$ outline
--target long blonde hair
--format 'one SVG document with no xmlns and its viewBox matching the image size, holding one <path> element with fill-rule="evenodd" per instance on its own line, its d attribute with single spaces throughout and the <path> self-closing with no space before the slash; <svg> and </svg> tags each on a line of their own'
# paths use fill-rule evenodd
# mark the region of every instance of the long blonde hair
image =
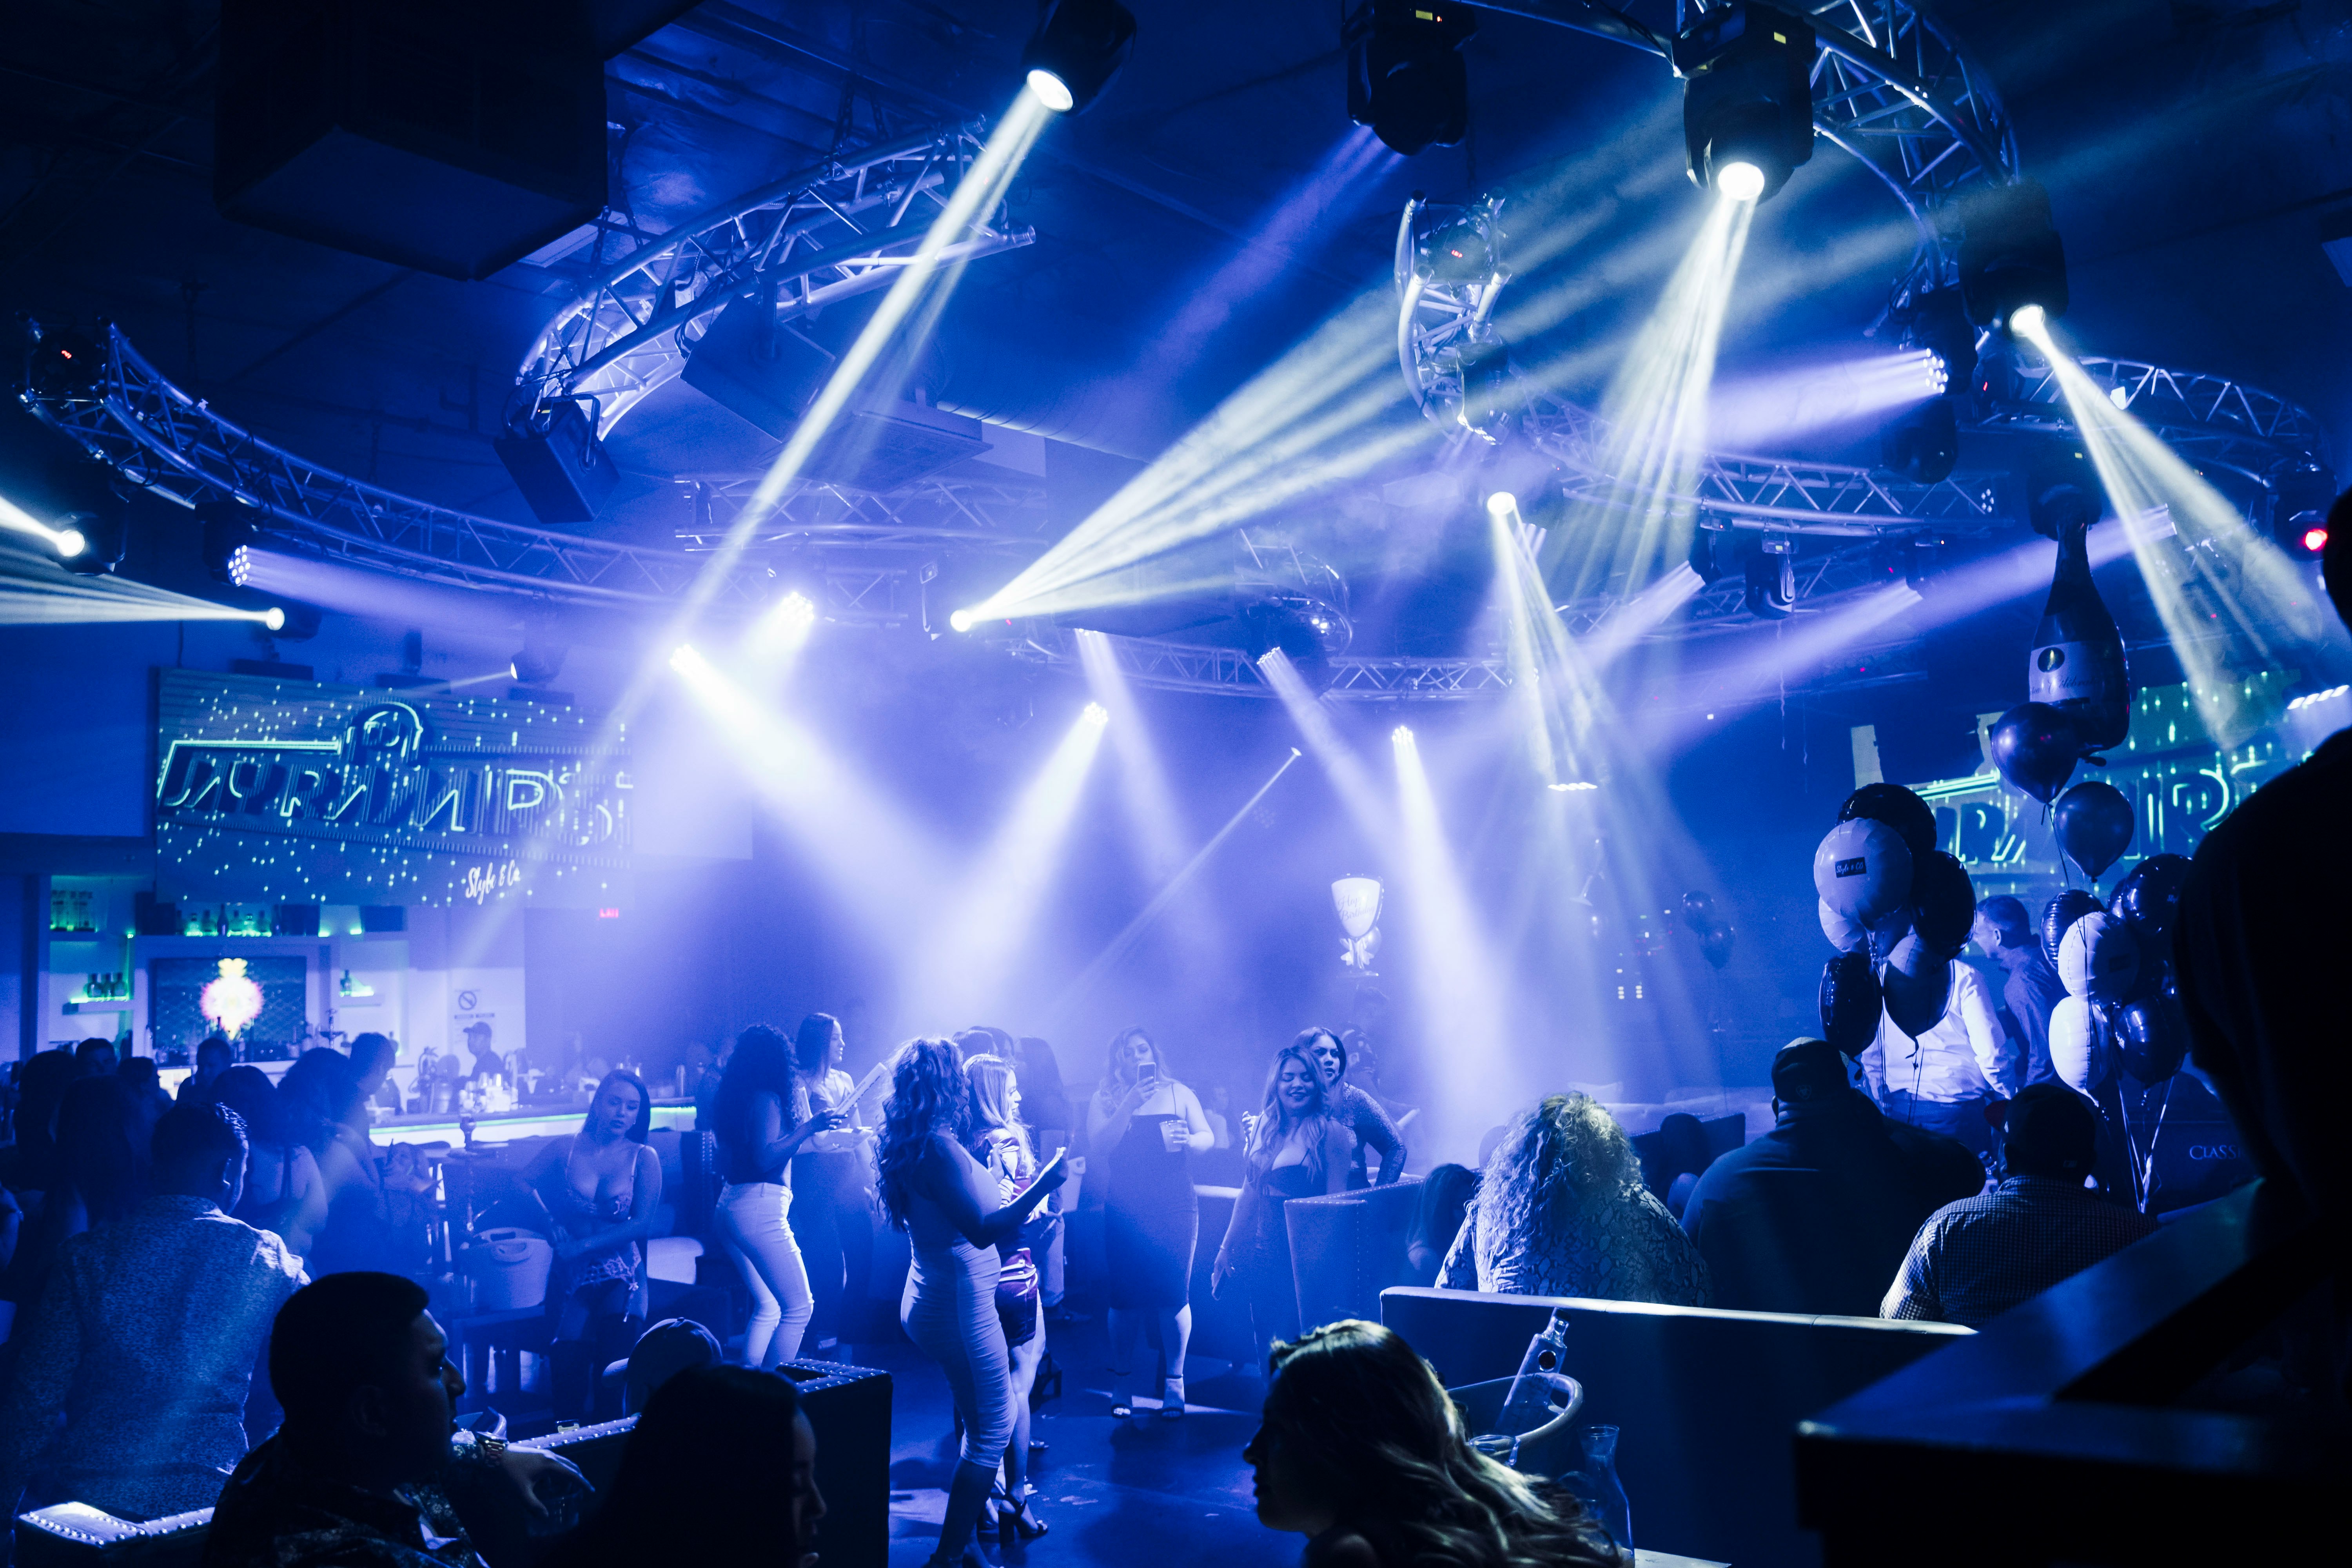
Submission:
<svg viewBox="0 0 2352 1568">
<path fill-rule="evenodd" d="M 1017 1079 L 1015 1067 L 1000 1057 L 982 1053 L 966 1059 L 963 1070 L 971 1089 L 971 1140 L 975 1152 L 989 1134 L 1001 1131 L 1012 1136 L 1022 1148 L 1024 1168 L 1034 1162 L 1034 1151 L 1026 1125 L 1012 1114 L 1007 1104 L 1008 1090 Z"/>
<path fill-rule="evenodd" d="M 1270 1170 L 1280 1149 L 1293 1134 L 1302 1134 L 1307 1166 L 1318 1188 L 1327 1181 L 1329 1141 L 1338 1125 L 1328 1111 L 1326 1085 L 1319 1066 L 1307 1045 L 1297 1039 L 1277 1051 L 1268 1074 L 1262 1111 L 1252 1125 L 1244 1155 L 1253 1173 L 1262 1177 Z M 1283 1066 L 1291 1060 L 1303 1064 L 1314 1090 L 1314 1099 L 1304 1112 L 1293 1119 L 1279 1094 Z"/>
<path fill-rule="evenodd" d="M 1130 1026 L 1118 1030 L 1110 1040 L 1108 1072 L 1097 1092 L 1107 1100 L 1117 1098 L 1113 1090 L 1131 1086 L 1136 1080 L 1131 1068 L 1125 1060 L 1124 1047 L 1129 1039 L 1139 1037 L 1150 1049 L 1153 1066 L 1162 1079 L 1173 1082 L 1165 1054 L 1150 1034 L 1140 1026 Z"/>
</svg>

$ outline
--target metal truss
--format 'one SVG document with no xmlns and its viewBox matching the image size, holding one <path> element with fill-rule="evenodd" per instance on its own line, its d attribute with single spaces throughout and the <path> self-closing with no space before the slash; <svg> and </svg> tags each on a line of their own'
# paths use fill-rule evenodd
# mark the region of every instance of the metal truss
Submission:
<svg viewBox="0 0 2352 1568">
<path fill-rule="evenodd" d="M 1044 484 L 929 476 L 884 495 L 814 479 L 803 482 L 787 494 L 756 530 L 751 543 L 755 547 L 935 548 L 945 545 L 1013 551 L 1040 551 L 1049 543 Z M 677 529 L 677 537 L 689 551 L 713 550 L 731 531 L 731 516 L 722 506 L 740 510 L 764 476 L 755 473 L 679 476 L 690 503 L 688 521 Z"/>
<path fill-rule="evenodd" d="M 692 549 L 641 547 L 502 522 L 407 498 L 302 459 L 233 424 L 169 382 L 110 326 L 102 377 L 85 392 L 22 392 L 27 409 L 131 481 L 184 506 L 236 500 L 268 514 L 270 548 L 458 587 L 518 591 L 551 602 L 599 605 L 657 604 L 672 599 L 698 580 L 709 563 Z M 807 483 L 790 488 L 757 545 L 811 536 L 839 544 L 897 546 L 982 534 L 1008 545 L 1035 537 L 1043 524 L 1042 491 L 1019 486 L 929 480 L 900 496 L 880 497 L 834 485 Z M 721 612 L 759 606 L 777 590 L 777 574 L 756 547 L 741 555 L 715 586 L 711 605 Z M 838 605 L 849 619 L 874 597 L 857 580 L 878 568 L 861 563 L 844 567 Z M 757 476 L 716 480 L 714 490 L 750 489 Z M 970 531 L 952 532 L 950 518 Z"/>
<path fill-rule="evenodd" d="M 554 315 L 527 354 L 519 372 L 509 423 L 526 424 L 551 402 L 592 399 L 603 435 L 646 396 L 675 377 L 718 311 L 735 300 L 771 292 L 782 322 L 891 283 L 927 236 L 929 221 L 982 150 L 986 123 L 975 121 L 936 129 L 870 149 L 850 151 L 723 204 L 652 239 L 604 271 Z M 982 216 L 939 254 L 942 262 L 966 260 L 1032 243 L 1034 230 L 1012 226 L 1001 207 Z"/>
<path fill-rule="evenodd" d="M 1325 696 L 1338 701 L 1388 702 L 1466 700 L 1507 691 L 1512 683 L 1507 662 L 1500 658 L 1435 658 L 1341 655 L 1326 661 L 1330 679 Z M 1112 636 L 1106 638 L 1128 682 L 1157 689 L 1260 698 L 1276 696 L 1255 664 L 1240 649 Z M 1040 626 L 1012 648 L 1015 656 L 1043 665 L 1076 670 L 1080 666 L 1073 632 Z"/>
<path fill-rule="evenodd" d="M 1461 422 L 1465 408 L 1464 358 L 1465 353 L 1496 341 L 1491 314 L 1510 273 L 1501 266 L 1496 222 L 1502 202 L 1491 196 L 1461 210 L 1431 206 L 1418 194 L 1406 203 L 1395 242 L 1394 274 L 1401 302 L 1398 331 L 1399 363 L 1419 410 L 1440 424 Z M 1450 276 L 1428 256 L 1434 229 L 1454 226 L 1472 236 L 1486 264 L 1473 276 Z"/>
<path fill-rule="evenodd" d="M 2277 395 L 2226 377 L 2106 356 L 2085 355 L 2074 363 L 2142 423 L 2161 434 L 2168 447 L 2193 466 L 2228 468 L 2266 487 L 2294 467 L 2326 466 L 2326 441 L 2320 424 L 2314 415 Z M 2054 369 L 2037 356 L 2019 357 L 2003 395 L 1973 422 L 1976 427 L 2072 435 L 2075 427 Z"/>
<path fill-rule="evenodd" d="M 1853 466 L 1709 453 L 1699 458 L 1695 489 L 1685 495 L 1635 496 L 1604 468 L 1609 425 L 1596 415 L 1561 400 L 1538 395 L 1522 415 L 1522 428 L 1532 443 L 1568 468 L 1563 489 L 1571 502 L 1621 507 L 1643 500 L 1685 505 L 1725 526 L 1856 538 L 1980 532 L 2003 521 L 1999 488 L 1991 474 L 1959 473 L 1930 485 L 1906 480 L 1886 472 Z"/>
</svg>

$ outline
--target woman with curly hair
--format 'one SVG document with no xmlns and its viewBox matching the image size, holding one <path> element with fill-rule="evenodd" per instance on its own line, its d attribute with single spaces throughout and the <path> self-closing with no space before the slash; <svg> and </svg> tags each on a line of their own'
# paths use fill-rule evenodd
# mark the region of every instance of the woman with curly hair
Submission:
<svg viewBox="0 0 2352 1568">
<path fill-rule="evenodd" d="M 1252 1320 L 1252 1346 L 1262 1346 L 1298 1333 L 1297 1294 L 1284 1206 L 1289 1199 L 1345 1191 L 1356 1138 L 1328 1109 L 1326 1080 L 1311 1050 L 1311 1032 L 1280 1049 L 1270 1071 L 1262 1111 L 1251 1121 L 1244 1147 L 1244 1180 L 1212 1272 L 1212 1289 L 1223 1300 L 1228 1279 L 1240 1279 Z"/>
<path fill-rule="evenodd" d="M 1018 1197 L 1001 1204 L 997 1178 L 965 1148 L 972 1124 L 971 1095 L 954 1044 L 944 1038 L 919 1038 L 905 1047 L 896 1066 L 877 1159 L 883 1198 L 891 1223 L 908 1236 L 912 1258 L 900 1320 L 909 1337 L 942 1366 L 963 1428 L 961 1457 L 953 1477 L 934 1563 L 982 1564 L 972 1536 L 1013 1433 L 1013 1385 L 1005 1335 L 996 1310 L 1001 1244 L 1018 1237 L 1024 1222 L 1066 1178 L 1061 1158 L 1048 1163 Z"/>
<path fill-rule="evenodd" d="M 1407 1568 L 1432 1563 L 1453 1568 L 1612 1568 L 1625 1562 L 1572 1497 L 1538 1485 L 1469 1447 L 1456 1409 L 1435 1373 L 1402 1338 L 1381 1325 L 1349 1320 L 1327 1326 L 1272 1350 L 1272 1376 L 1258 1431 L 1243 1453 L 1254 1468 L 1256 1513 L 1266 1527 L 1307 1535 L 1307 1568 Z"/>
<path fill-rule="evenodd" d="M 1550 1096 L 1510 1123 L 1488 1159 L 1468 1216 L 1448 1252 L 1437 1283 L 1443 1289 L 1705 1306 L 1710 1293 L 1704 1262 L 1670 1212 L 1646 1187 L 1631 1142 L 1607 1109 L 1582 1093 Z"/>
</svg>

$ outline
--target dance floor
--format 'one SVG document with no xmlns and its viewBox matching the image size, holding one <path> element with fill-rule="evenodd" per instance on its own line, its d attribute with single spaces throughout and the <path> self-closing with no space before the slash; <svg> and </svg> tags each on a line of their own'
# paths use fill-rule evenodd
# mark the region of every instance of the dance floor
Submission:
<svg viewBox="0 0 2352 1568">
<path fill-rule="evenodd" d="M 988 1559 L 1008 1564 L 1185 1563 L 1214 1559 L 1221 1568 L 1293 1568 L 1302 1539 L 1268 1531 L 1256 1522 L 1242 1449 L 1255 1428 L 1259 1385 L 1217 1362 L 1196 1362 L 1185 1417 L 1168 1421 L 1147 1405 L 1129 1421 L 1110 1418 L 1105 1342 L 1099 1320 L 1078 1325 L 1052 1325 L 1048 1342 L 1063 1371 L 1063 1394 L 1040 1408 L 1032 1435 L 1048 1447 L 1032 1461 L 1038 1509 L 1051 1532 L 1034 1542 L 1001 1547 L 992 1533 L 982 1540 Z M 856 1346 L 857 1363 L 888 1370 L 894 1378 L 891 1568 L 918 1568 L 936 1544 L 939 1521 L 957 1452 L 948 1389 L 936 1367 L 910 1343 Z"/>
</svg>

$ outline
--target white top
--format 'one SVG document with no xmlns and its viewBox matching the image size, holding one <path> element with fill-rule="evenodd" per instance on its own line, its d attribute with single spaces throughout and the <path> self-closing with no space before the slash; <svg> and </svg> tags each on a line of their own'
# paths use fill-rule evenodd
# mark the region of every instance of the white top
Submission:
<svg viewBox="0 0 2352 1568">
<path fill-rule="evenodd" d="M 1874 1098 L 1883 1102 L 1889 1091 L 1904 1091 L 1919 1100 L 1944 1102 L 2013 1097 L 2024 1083 L 2023 1054 L 2008 1041 L 1983 976 L 1969 964 L 1955 962 L 1946 1011 L 1940 1021 L 1919 1037 L 1907 1035 L 1883 1011 L 1878 1034 L 1859 1058 Z"/>
</svg>

